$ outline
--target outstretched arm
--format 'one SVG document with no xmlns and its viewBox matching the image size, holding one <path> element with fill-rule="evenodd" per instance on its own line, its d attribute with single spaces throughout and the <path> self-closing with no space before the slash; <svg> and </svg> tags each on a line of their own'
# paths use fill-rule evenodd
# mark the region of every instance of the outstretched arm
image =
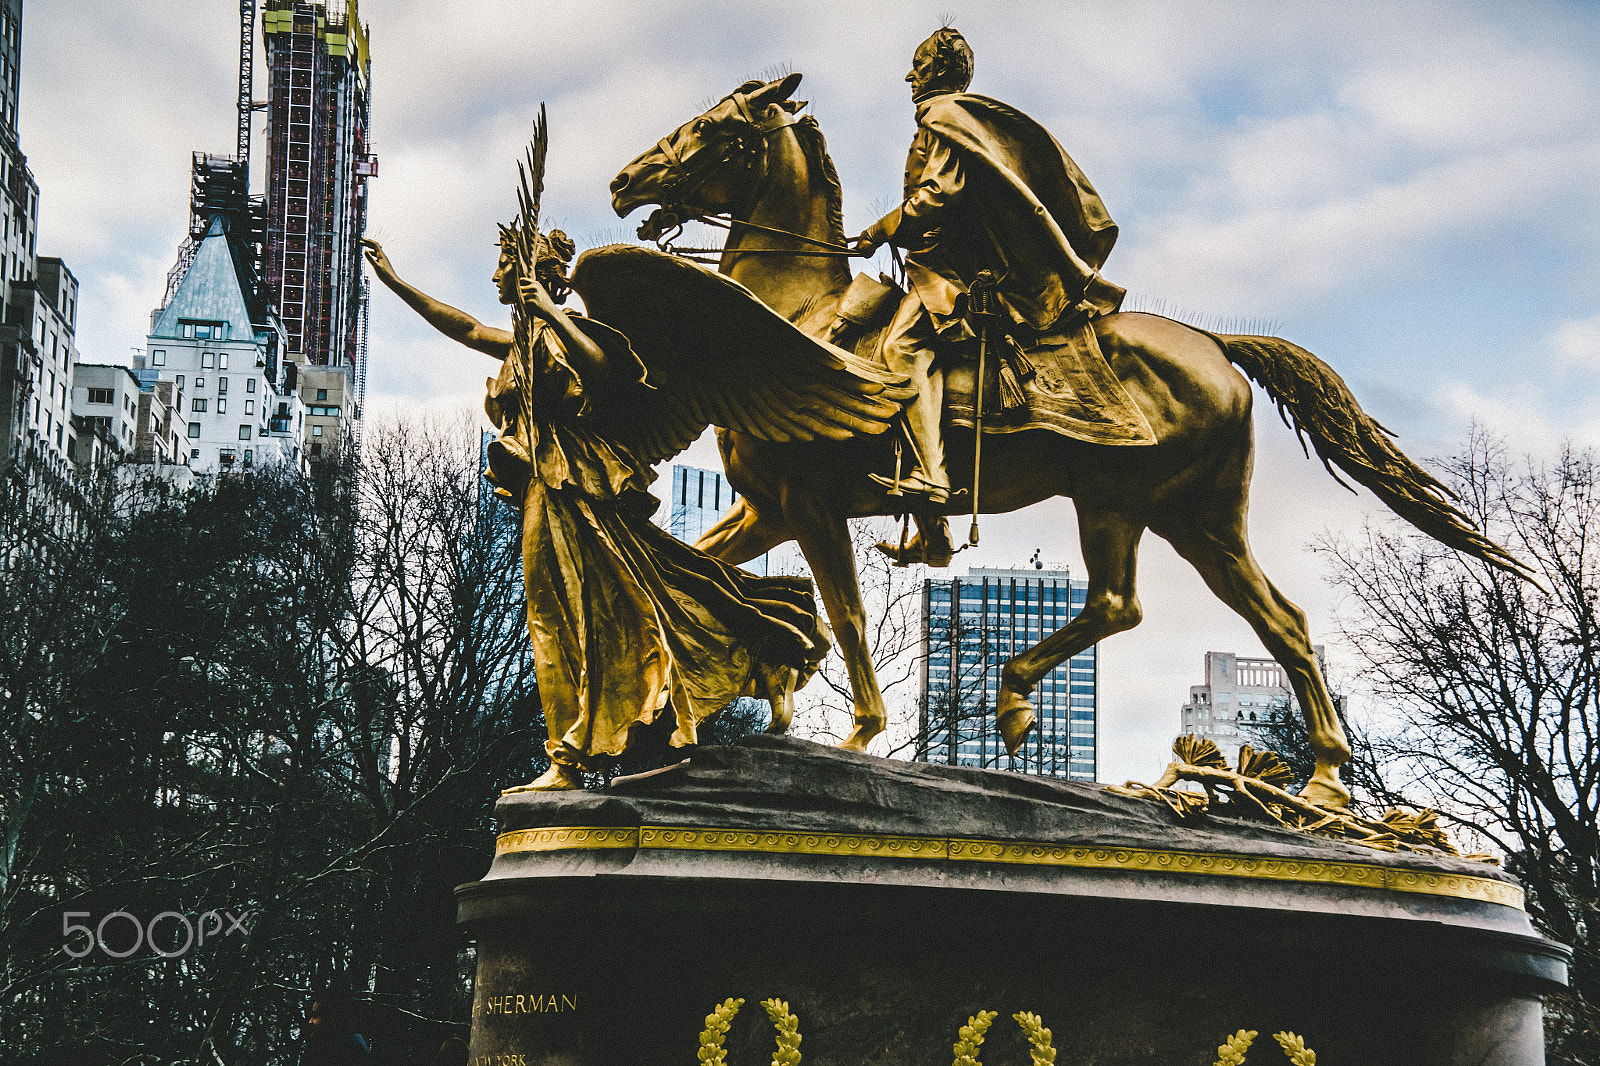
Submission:
<svg viewBox="0 0 1600 1066">
<path fill-rule="evenodd" d="M 369 237 L 362 240 L 367 260 L 378 277 L 403 300 L 439 331 L 460 343 L 500 359 L 506 358 L 512 348 L 513 338 L 511 332 L 486 326 L 467 313 L 430 297 L 399 278 L 380 244 Z"/>
</svg>

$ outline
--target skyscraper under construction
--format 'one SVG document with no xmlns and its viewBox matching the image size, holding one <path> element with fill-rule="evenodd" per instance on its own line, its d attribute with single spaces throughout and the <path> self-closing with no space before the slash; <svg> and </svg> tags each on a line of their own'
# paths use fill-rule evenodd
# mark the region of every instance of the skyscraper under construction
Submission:
<svg viewBox="0 0 1600 1066">
<path fill-rule="evenodd" d="M 321 456 L 359 416 L 365 377 L 366 291 L 360 245 L 366 222 L 367 179 L 376 175 L 376 160 L 369 145 L 370 55 L 367 31 L 359 19 L 357 0 L 265 0 L 262 25 L 268 76 L 265 230 L 261 273 L 286 328 L 287 358 L 300 366 L 300 394 L 307 407 L 306 441 L 312 458 Z"/>
</svg>

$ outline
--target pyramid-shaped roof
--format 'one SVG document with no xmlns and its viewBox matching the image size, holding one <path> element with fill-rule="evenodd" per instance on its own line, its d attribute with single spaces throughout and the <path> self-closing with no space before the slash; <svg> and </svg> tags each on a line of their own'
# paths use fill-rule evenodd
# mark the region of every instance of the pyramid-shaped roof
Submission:
<svg viewBox="0 0 1600 1066">
<path fill-rule="evenodd" d="M 240 277 L 221 217 L 214 218 L 174 296 L 159 316 L 151 333 L 152 337 L 181 338 L 180 320 L 226 322 L 230 325 L 229 340 L 251 340 L 254 333 Z"/>
</svg>

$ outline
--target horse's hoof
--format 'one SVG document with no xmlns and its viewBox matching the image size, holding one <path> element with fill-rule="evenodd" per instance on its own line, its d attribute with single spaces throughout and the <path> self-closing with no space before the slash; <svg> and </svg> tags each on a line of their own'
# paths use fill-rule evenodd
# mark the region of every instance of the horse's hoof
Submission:
<svg viewBox="0 0 1600 1066">
<path fill-rule="evenodd" d="M 1350 791 L 1338 779 L 1335 771 L 1330 782 L 1328 778 L 1314 775 L 1301 792 L 1300 796 L 1325 809 L 1340 810 L 1348 806 L 1352 797 Z"/>
<path fill-rule="evenodd" d="M 781 709 L 774 705 L 773 712 L 765 733 L 772 735 L 782 735 L 787 733 L 792 721 L 793 710 L 792 705 Z"/>
<path fill-rule="evenodd" d="M 1015 755 L 1029 732 L 1035 724 L 1036 718 L 1032 705 L 1023 695 L 1002 687 L 997 707 L 996 721 L 1009 755 Z"/>
<path fill-rule="evenodd" d="M 869 738 L 862 738 L 859 727 L 850 734 L 847 738 L 838 745 L 839 749 L 863 753 L 867 752 Z"/>
<path fill-rule="evenodd" d="M 839 749 L 868 753 L 869 742 L 883 731 L 885 725 L 880 721 L 874 722 L 859 722 L 848 737 L 838 745 Z"/>
<path fill-rule="evenodd" d="M 771 708 L 771 717 L 765 732 L 771 735 L 782 735 L 787 733 L 792 721 L 794 710 L 793 695 L 798 683 L 798 672 L 791 668 L 767 695 Z"/>
</svg>

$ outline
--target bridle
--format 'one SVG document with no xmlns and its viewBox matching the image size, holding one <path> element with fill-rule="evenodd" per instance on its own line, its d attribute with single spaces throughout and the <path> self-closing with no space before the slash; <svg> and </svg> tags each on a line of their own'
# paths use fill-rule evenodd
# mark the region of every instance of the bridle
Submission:
<svg viewBox="0 0 1600 1066">
<path fill-rule="evenodd" d="M 682 153 L 667 139 L 658 140 L 657 149 L 672 164 L 671 177 L 662 181 L 662 205 L 650 214 L 638 229 L 639 238 L 654 241 L 660 250 L 686 258 L 699 259 L 726 254 L 739 255 L 774 255 L 842 258 L 859 255 L 843 245 L 778 228 L 734 218 L 732 210 L 717 212 L 694 206 L 690 199 L 727 165 L 741 165 L 749 172 L 759 168 L 770 136 L 801 121 L 798 115 L 782 107 L 772 107 L 770 117 L 759 118 L 753 113 L 745 93 L 734 93 L 729 97 L 746 125 L 737 135 L 724 140 L 721 151 L 703 163 L 694 162 L 705 149 Z M 675 246 L 674 241 L 682 235 L 683 225 L 691 220 L 731 231 L 735 224 L 774 235 L 789 237 L 817 246 L 817 250 L 700 248 Z"/>
</svg>

